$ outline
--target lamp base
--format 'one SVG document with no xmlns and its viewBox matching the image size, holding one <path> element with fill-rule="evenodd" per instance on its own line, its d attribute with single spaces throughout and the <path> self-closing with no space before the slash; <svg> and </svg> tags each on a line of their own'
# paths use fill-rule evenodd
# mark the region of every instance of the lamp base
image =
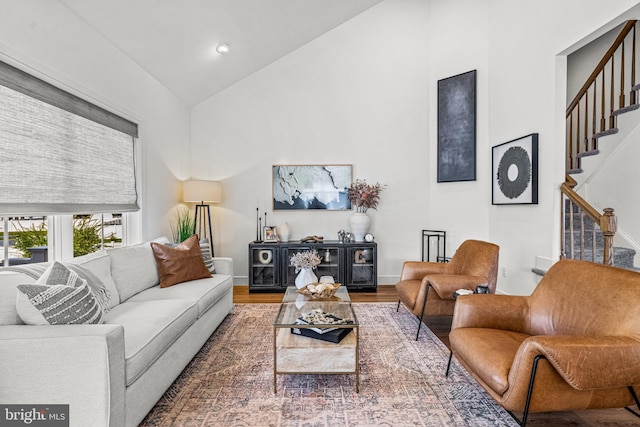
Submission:
<svg viewBox="0 0 640 427">
<path fill-rule="evenodd" d="M 214 254 L 214 246 L 212 236 L 212 228 L 211 221 L 210 206 L 206 204 L 202 203 L 195 206 L 194 227 L 193 233 L 198 235 L 199 239 L 205 238 L 206 239 L 208 238 L 211 255 L 213 258 Z M 204 216 L 206 210 L 206 218 Z M 206 235 L 208 230 L 208 236 Z"/>
</svg>

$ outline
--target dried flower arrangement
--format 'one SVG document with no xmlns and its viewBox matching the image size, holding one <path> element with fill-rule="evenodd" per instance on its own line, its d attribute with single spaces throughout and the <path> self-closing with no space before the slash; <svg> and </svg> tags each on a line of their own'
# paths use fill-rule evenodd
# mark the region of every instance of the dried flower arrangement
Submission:
<svg viewBox="0 0 640 427">
<path fill-rule="evenodd" d="M 306 268 L 315 269 L 321 262 L 321 258 L 318 253 L 315 249 L 296 253 L 292 256 L 290 260 L 290 265 L 295 267 L 295 272 L 298 273 L 301 269 Z"/>
<path fill-rule="evenodd" d="M 369 186 L 364 179 L 357 179 L 349 188 L 347 197 L 356 208 L 356 212 L 366 213 L 369 208 L 377 210 L 377 206 L 380 200 L 380 192 L 386 187 L 378 183 Z"/>
</svg>

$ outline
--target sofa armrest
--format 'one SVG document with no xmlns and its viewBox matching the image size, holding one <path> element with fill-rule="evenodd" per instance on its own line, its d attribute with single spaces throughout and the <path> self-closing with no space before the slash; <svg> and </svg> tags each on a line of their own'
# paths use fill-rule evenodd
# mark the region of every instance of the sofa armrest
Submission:
<svg viewBox="0 0 640 427">
<path fill-rule="evenodd" d="M 228 257 L 213 257 L 213 260 L 215 268 L 215 274 L 224 274 L 228 275 L 233 276 L 233 262 L 232 258 Z"/>
<path fill-rule="evenodd" d="M 425 275 L 432 274 L 444 274 L 447 270 L 448 264 L 444 263 L 413 261 L 407 261 L 403 263 L 400 281 L 411 280 L 422 280 Z"/>
<path fill-rule="evenodd" d="M 539 354 L 543 355 L 568 384 L 578 390 L 607 389 L 640 385 L 640 339 L 628 336 L 575 336 L 557 335 L 555 336 L 533 336 L 527 339 L 523 345 L 523 352 L 529 353 L 529 359 Z"/>
<path fill-rule="evenodd" d="M 451 329 L 462 328 L 487 328 L 507 330 L 517 332 L 528 333 L 529 301 L 529 297 L 525 296 L 518 296 L 490 294 L 459 295 L 455 304 Z"/>
<path fill-rule="evenodd" d="M 0 402 L 7 404 L 69 404 L 70 426 L 124 426 L 125 403 L 124 328 L 119 325 L 60 325 L 52 326 L 10 325 L 0 327 L 0 353 L 2 361 L 0 365 Z"/>
</svg>

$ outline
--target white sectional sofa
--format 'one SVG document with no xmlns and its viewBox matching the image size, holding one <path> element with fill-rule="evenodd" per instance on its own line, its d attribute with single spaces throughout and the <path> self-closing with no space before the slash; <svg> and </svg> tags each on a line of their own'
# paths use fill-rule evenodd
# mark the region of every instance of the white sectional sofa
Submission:
<svg viewBox="0 0 640 427">
<path fill-rule="evenodd" d="M 120 248 L 78 258 L 72 261 L 97 276 L 110 291 L 109 309 L 100 325 L 24 325 L 15 309 L 16 285 L 35 282 L 33 271 L 35 265 L 0 269 L 0 403 L 5 404 L 69 404 L 71 427 L 108 426 L 117 427 L 138 425 L 232 309 L 232 260 L 228 258 L 214 258 L 215 274 L 210 278 L 189 281 L 165 288 L 160 288 L 156 263 L 149 243 Z"/>
</svg>

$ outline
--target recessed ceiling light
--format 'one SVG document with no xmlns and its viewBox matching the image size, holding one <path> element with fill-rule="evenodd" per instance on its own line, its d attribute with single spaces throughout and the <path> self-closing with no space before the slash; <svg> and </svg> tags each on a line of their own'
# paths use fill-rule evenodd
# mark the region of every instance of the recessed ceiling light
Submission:
<svg viewBox="0 0 640 427">
<path fill-rule="evenodd" d="M 225 42 L 217 45 L 216 50 L 219 53 L 224 54 L 229 52 L 231 44 L 229 42 Z"/>
</svg>

